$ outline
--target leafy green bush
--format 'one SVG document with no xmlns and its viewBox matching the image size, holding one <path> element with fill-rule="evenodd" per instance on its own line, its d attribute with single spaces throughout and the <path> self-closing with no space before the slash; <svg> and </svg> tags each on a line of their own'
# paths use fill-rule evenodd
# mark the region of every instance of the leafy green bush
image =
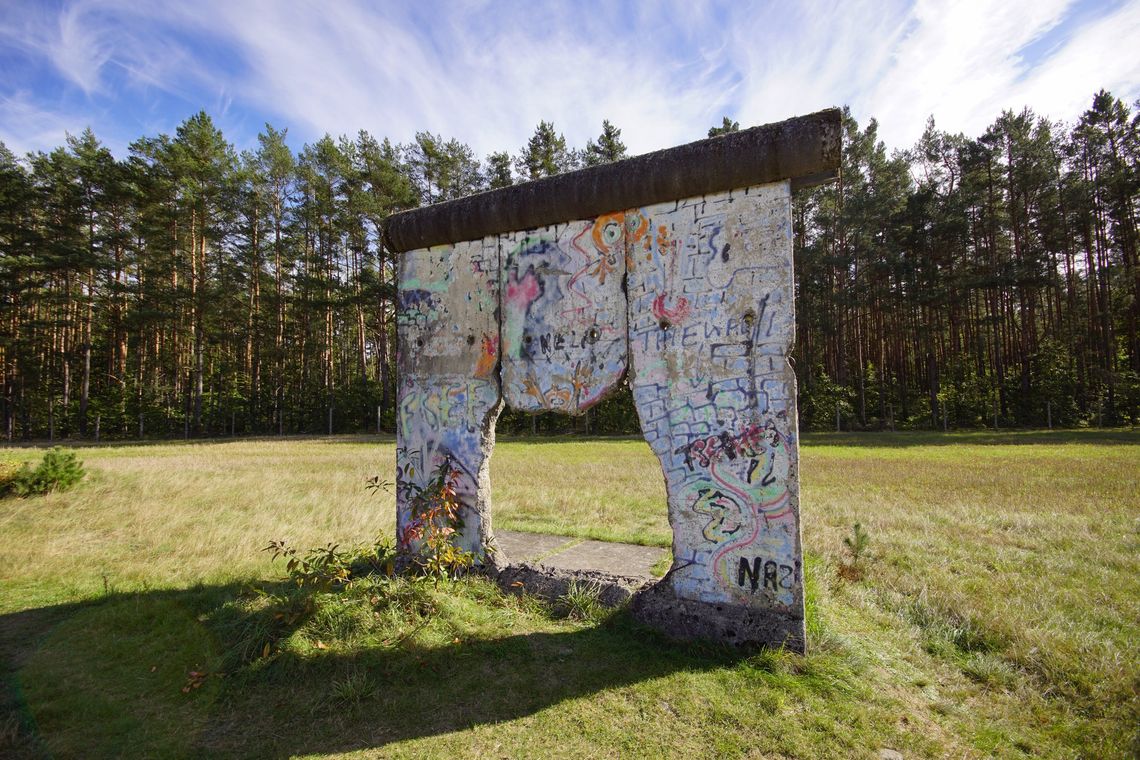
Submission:
<svg viewBox="0 0 1140 760">
<path fill-rule="evenodd" d="M 7 489 L 16 495 L 21 497 L 66 491 L 76 485 L 85 476 L 85 470 L 74 452 L 55 447 L 45 453 L 41 462 L 34 469 L 27 463 L 7 482 Z"/>
<path fill-rule="evenodd" d="M 394 574 L 396 553 L 395 548 L 389 540 L 381 537 L 374 543 L 345 551 L 340 550 L 338 545 L 331 543 L 323 547 L 310 549 L 303 555 L 283 540 L 272 540 L 264 550 L 272 553 L 272 559 L 285 558 L 287 574 L 297 585 L 327 591 L 350 587 L 355 580 L 365 576 L 376 575 L 390 576 Z"/>
<path fill-rule="evenodd" d="M 414 547 L 413 560 L 423 573 L 437 582 L 461 576 L 474 565 L 475 555 L 455 545 L 454 539 L 463 527 L 460 512 L 462 505 L 457 492 L 460 471 L 453 468 L 449 458 L 440 467 L 435 477 L 424 488 L 408 483 L 411 518 L 399 539 L 401 546 Z"/>
</svg>

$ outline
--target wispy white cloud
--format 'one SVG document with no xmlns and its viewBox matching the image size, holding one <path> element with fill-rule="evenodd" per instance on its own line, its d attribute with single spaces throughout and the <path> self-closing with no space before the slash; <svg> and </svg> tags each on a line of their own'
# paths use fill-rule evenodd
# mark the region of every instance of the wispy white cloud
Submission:
<svg viewBox="0 0 1140 760">
<path fill-rule="evenodd" d="M 540 119 L 552 120 L 575 146 L 598 134 L 603 117 L 618 124 L 631 151 L 642 152 L 699 138 L 726 113 L 747 126 L 848 102 L 861 122 L 874 115 L 888 144 L 904 148 L 918 137 L 928 114 L 936 115 L 940 127 L 977 134 L 1004 108 L 1028 105 L 1052 117 L 1073 119 L 1102 85 L 1129 99 L 1139 96 L 1140 64 L 1132 40 L 1140 38 L 1140 2 L 1076 13 L 1072 0 L 928 0 L 701 3 L 671 0 L 654 3 L 467 2 L 407 3 L 200 0 L 194 3 L 75 0 L 53 14 L 30 2 L 0 21 L 0 44 L 52 71 L 81 97 L 69 99 L 36 84 L 0 85 L 6 142 L 35 148 L 61 124 L 76 131 L 92 120 L 98 132 L 168 132 L 199 107 L 210 109 L 230 138 L 247 148 L 265 120 L 304 140 L 365 130 L 406 142 L 420 129 L 457 137 L 483 155 L 493 150 L 517 151 Z M 1051 44 L 1029 56 L 1025 49 L 1044 38 Z M 112 129 L 96 121 L 123 113 Z"/>
<path fill-rule="evenodd" d="M 1029 104 L 1039 114 L 1055 118 L 1062 116 L 1072 118 L 1090 107 L 1094 90 L 1103 87 L 1129 102 L 1140 96 L 1140 52 L 1136 49 L 1140 38 L 1140 3 L 1130 1 L 1105 17 L 1093 20 L 1073 32 L 1053 54 L 1030 72 L 1015 88 L 1016 102 L 1006 104 L 1012 107 Z"/>
<path fill-rule="evenodd" d="M 888 70 L 901 38 L 912 23 L 903 4 L 856 0 L 849 2 L 808 2 L 785 6 L 772 5 L 728 24 L 733 42 L 727 53 L 744 76 L 738 91 L 740 121 L 745 124 L 764 123 L 834 105 L 850 104 L 866 95 Z"/>
<path fill-rule="evenodd" d="M 913 26 L 895 48 L 889 69 L 875 84 L 861 105 L 880 120 L 882 136 L 890 143 L 904 148 L 920 136 L 926 117 L 934 114 L 942 128 L 978 134 L 1005 108 L 1022 104 L 1008 102 L 1016 96 L 1017 84 L 1028 65 L 1018 51 L 1054 28 L 1063 18 L 1072 0 L 976 0 L 966 3 L 943 0 L 921 0 L 912 11 Z"/>
<path fill-rule="evenodd" d="M 23 91 L 7 95 L 0 95 L 0 141 L 17 156 L 22 156 L 29 152 L 50 149 L 64 144 L 68 133 L 77 134 L 90 125 L 81 115 L 52 109 L 46 109 L 37 104 L 30 93 Z"/>
<path fill-rule="evenodd" d="M 234 85 L 237 92 L 312 134 L 365 129 L 409 141 L 419 129 L 458 135 L 481 152 L 518 149 L 540 119 L 553 120 L 572 142 L 581 144 L 599 132 L 604 117 L 622 126 L 633 150 L 646 150 L 697 137 L 704 131 L 678 115 L 693 111 L 705 126 L 711 110 L 707 104 L 727 88 L 725 77 L 714 74 L 716 62 L 671 48 L 661 29 L 646 28 L 640 35 L 618 25 L 624 20 L 606 13 L 577 15 L 570 8 L 539 11 L 520 5 L 512 16 L 478 4 L 454 7 L 434 20 L 429 34 L 406 13 L 387 9 L 381 14 L 347 2 L 316 9 L 307 5 L 275 4 L 264 8 L 221 2 L 204 15 L 231 37 L 249 66 L 248 76 Z"/>
<path fill-rule="evenodd" d="M 114 42 L 112 36 L 113 30 L 103 24 L 91 23 L 87 16 L 87 6 L 78 4 L 64 9 L 59 16 L 57 28 L 44 41 L 44 46 L 50 59 L 65 77 L 89 94 L 101 90 L 101 71 L 110 58 Z"/>
</svg>

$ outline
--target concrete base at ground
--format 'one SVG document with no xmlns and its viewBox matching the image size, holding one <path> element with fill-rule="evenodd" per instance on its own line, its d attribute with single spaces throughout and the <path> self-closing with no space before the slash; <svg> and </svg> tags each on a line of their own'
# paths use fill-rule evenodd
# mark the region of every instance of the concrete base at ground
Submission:
<svg viewBox="0 0 1140 760">
<path fill-rule="evenodd" d="M 800 653 L 805 651 L 805 624 L 802 617 L 728 604 L 678 598 L 668 577 L 657 582 L 650 570 L 666 553 L 664 549 L 620 543 L 589 541 L 566 537 L 503 530 L 496 535 L 497 551 L 493 553 L 494 563 L 484 568 L 505 591 L 518 594 L 527 593 L 557 605 L 574 584 L 596 589 L 600 603 L 611 608 L 628 604 L 636 619 L 676 640 L 710 640 L 744 648 L 781 647 Z"/>
<path fill-rule="evenodd" d="M 712 603 L 680 598 L 675 594 L 671 584 L 664 580 L 639 590 L 631 599 L 630 610 L 635 619 L 675 639 L 684 641 L 709 640 L 743 648 L 783 648 L 802 654 L 806 652 L 806 632 L 803 618 L 782 615 L 772 611 L 724 603 Z"/>
<path fill-rule="evenodd" d="M 527 593 L 556 605 L 568 592 L 574 583 L 581 588 L 596 588 L 600 604 L 609 607 L 617 607 L 628 603 L 636 592 L 651 583 L 651 579 L 621 576 L 596 570 L 557 568 L 534 564 L 520 563 L 505 566 L 489 572 L 494 572 L 496 581 L 504 591 L 518 594 Z"/>
</svg>

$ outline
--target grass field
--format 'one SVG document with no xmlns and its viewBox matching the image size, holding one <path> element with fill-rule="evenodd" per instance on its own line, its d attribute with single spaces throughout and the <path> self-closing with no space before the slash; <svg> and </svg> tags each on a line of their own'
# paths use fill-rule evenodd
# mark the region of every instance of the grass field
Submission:
<svg viewBox="0 0 1140 760">
<path fill-rule="evenodd" d="M 364 479 L 393 472 L 393 441 L 370 438 L 288 439 L 82 447 L 88 478 L 73 492 L 0 503 L 0 756 L 105 756 L 874 757 L 885 747 L 909 757 L 1135 757 L 1140 749 L 1140 432 L 806 435 L 801 452 L 803 533 L 806 548 L 810 654 L 804 658 L 778 652 L 743 655 L 714 647 L 672 645 L 619 614 L 569 617 L 526 598 L 505 597 L 484 581 L 431 584 L 377 581 L 337 594 L 298 595 L 261 549 L 273 538 L 302 547 L 365 542 L 393 528 L 393 497 L 365 491 Z M 669 546 L 661 471 L 641 440 L 500 440 L 492 465 L 496 527 Z M 841 578 L 845 538 L 857 521 L 871 534 L 870 557 L 861 581 Z M 5 456 L 32 460 L 37 450 L 9 449 Z"/>
</svg>

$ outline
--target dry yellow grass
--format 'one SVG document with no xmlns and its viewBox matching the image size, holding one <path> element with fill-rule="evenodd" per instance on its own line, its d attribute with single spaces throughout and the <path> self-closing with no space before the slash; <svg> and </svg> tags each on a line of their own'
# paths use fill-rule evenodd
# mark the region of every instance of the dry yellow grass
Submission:
<svg viewBox="0 0 1140 760">
<path fill-rule="evenodd" d="M 1083 432 L 1046 434 L 806 436 L 801 457 L 804 544 L 809 555 L 810 643 L 835 665 L 860 671 L 850 690 L 808 700 L 836 727 L 896 709 L 901 723 L 892 729 L 919 755 L 990 756 L 1126 756 L 1135 750 L 1140 663 L 1140 434 Z M 276 537 L 300 547 L 362 543 L 393 529 L 393 495 L 367 492 L 363 485 L 371 476 L 391 477 L 395 458 L 391 438 L 348 437 L 88 447 L 79 450 L 90 476 L 76 491 L 34 499 L 0 499 L 0 614 L 96 597 L 105 592 L 220 584 L 279 575 L 262 548 Z M 670 537 L 660 468 L 644 442 L 629 440 L 501 441 L 492 462 L 495 526 L 668 545 Z M 593 721 L 585 746 L 635 750 L 626 736 L 640 715 L 669 700 L 679 742 L 699 748 L 713 719 L 751 726 L 744 712 L 753 703 L 717 694 L 717 671 L 632 685 L 568 703 L 567 709 L 523 717 L 506 733 L 492 724 L 387 748 L 413 755 L 491 747 L 501 735 L 517 750 L 555 727 L 562 747 L 571 728 Z M 847 558 L 843 539 L 859 521 L 872 537 L 864 580 L 847 583 L 836 571 Z M 800 738 L 763 746 L 798 755 L 797 747 L 843 747 L 843 743 L 797 744 L 811 727 L 797 724 Z M 781 697 L 781 686 L 758 693 L 773 711 L 806 709 Z M 761 740 L 727 731 L 717 733 L 730 755 Z M 700 709 L 686 709 L 668 695 L 691 689 Z M 777 680 L 794 693 L 803 682 L 781 674 Z M 859 713 L 858 702 L 874 692 L 872 713 Z M 737 687 L 750 671 L 723 671 Z M 6 454 L 30 460 L 37 452 L 18 448 Z"/>
<path fill-rule="evenodd" d="M 365 542 L 382 532 L 390 535 L 394 526 L 394 497 L 389 493 L 365 491 L 365 479 L 375 475 L 392 476 L 395 452 L 390 439 L 379 444 L 355 439 L 271 439 L 131 446 L 85 447 L 79 452 L 90 474 L 81 489 L 36 499 L 6 499 L 0 507 L 1 585 L 50 598 L 81 598 L 106 583 L 120 589 L 144 582 L 152 586 L 172 586 L 272 574 L 269 556 L 260 551 L 271 539 L 285 538 L 298 547 Z M 6 593 L 0 608 L 9 609 L 19 596 Z"/>
</svg>

